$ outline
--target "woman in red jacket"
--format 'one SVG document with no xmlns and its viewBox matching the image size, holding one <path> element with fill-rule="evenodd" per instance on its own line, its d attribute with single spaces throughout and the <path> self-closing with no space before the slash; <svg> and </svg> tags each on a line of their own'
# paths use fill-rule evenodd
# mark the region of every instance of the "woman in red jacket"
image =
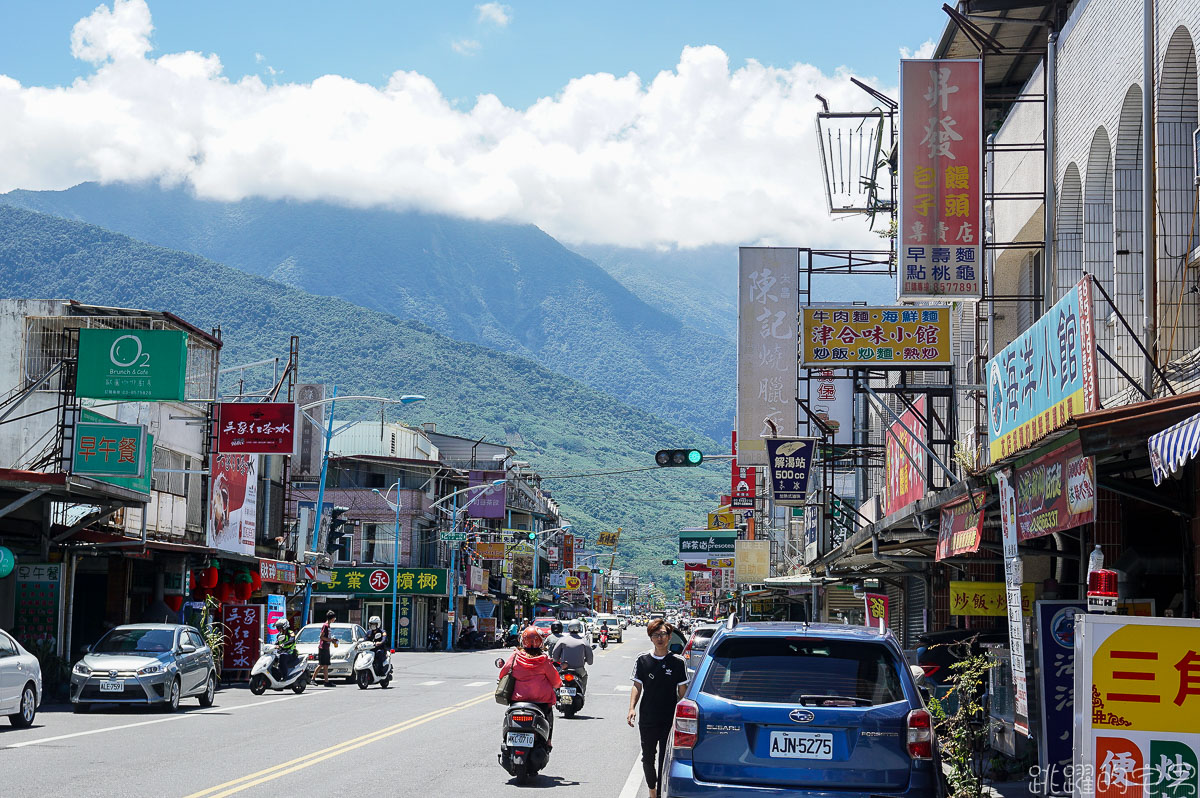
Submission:
<svg viewBox="0 0 1200 798">
<path fill-rule="evenodd" d="M 520 638 L 522 649 L 515 652 L 500 670 L 499 679 L 511 672 L 515 678 L 512 693 L 512 703 L 527 702 L 537 704 L 548 719 L 552 738 L 554 719 L 554 706 L 556 702 L 557 690 L 563 685 L 560 675 L 543 651 L 543 639 L 539 630 L 531 625 L 522 632 Z"/>
</svg>

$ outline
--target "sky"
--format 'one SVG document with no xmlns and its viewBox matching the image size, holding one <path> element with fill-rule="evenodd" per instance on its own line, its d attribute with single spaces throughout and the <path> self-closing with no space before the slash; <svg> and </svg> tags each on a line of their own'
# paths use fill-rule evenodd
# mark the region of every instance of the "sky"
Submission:
<svg viewBox="0 0 1200 798">
<path fill-rule="evenodd" d="M 851 74 L 893 94 L 899 57 L 928 54 L 946 22 L 938 0 L 815 0 L 715 2 L 428 2 L 424 0 L 150 1 L 0 0 L 0 189 L 61 189 L 88 180 L 185 184 L 201 197 L 225 200 L 256 196 L 423 210 L 481 219 L 533 223 L 565 242 L 682 249 L 712 244 L 861 245 L 871 240 L 864 223 L 828 218 L 813 127 L 819 92 L 835 110 L 868 109 L 875 103 L 848 81 Z"/>
</svg>

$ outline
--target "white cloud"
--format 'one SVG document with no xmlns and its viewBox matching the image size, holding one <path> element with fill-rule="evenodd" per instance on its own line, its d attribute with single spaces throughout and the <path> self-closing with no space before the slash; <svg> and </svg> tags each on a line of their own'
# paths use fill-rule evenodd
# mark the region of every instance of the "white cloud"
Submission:
<svg viewBox="0 0 1200 798">
<path fill-rule="evenodd" d="M 762 243 L 809 246 L 879 246 L 860 220 L 831 221 L 826 211 L 814 131 L 817 92 L 839 110 L 869 107 L 872 102 L 841 73 L 828 75 L 804 63 L 782 70 L 751 61 L 731 71 L 726 54 L 714 46 L 685 48 L 676 67 L 644 81 L 635 75 L 590 74 L 572 80 L 558 93 L 523 109 L 507 107 L 493 94 L 459 107 L 447 99 L 428 77 L 399 70 L 380 88 L 330 74 L 309 83 L 266 84 L 258 75 L 230 79 L 216 56 L 186 51 L 148 58 L 149 16 L 140 0 L 130 0 L 79 23 L 77 55 L 98 65 L 67 87 L 27 87 L 0 75 L 0 164 L 0 189 L 62 189 L 83 181 L 160 181 L 169 185 L 187 184 L 201 197 L 231 201 L 250 196 L 328 201 L 531 223 L 566 241 L 661 247 Z"/>
<path fill-rule="evenodd" d="M 451 42 L 451 46 L 454 51 L 462 55 L 471 56 L 475 55 L 481 50 L 481 44 L 478 40 L 464 39 L 460 39 Z"/>
<path fill-rule="evenodd" d="M 264 55 L 260 53 L 256 52 L 254 56 L 256 63 L 262 63 L 266 60 Z"/>
<path fill-rule="evenodd" d="M 936 44 L 932 39 L 927 40 L 914 51 L 904 47 L 899 48 L 900 59 L 928 59 L 932 58 Z"/>
<path fill-rule="evenodd" d="M 480 23 L 492 23 L 500 27 L 506 27 L 511 21 L 512 10 L 509 6 L 496 2 L 489 2 L 475 6 L 478 13 L 477 21 Z"/>
</svg>

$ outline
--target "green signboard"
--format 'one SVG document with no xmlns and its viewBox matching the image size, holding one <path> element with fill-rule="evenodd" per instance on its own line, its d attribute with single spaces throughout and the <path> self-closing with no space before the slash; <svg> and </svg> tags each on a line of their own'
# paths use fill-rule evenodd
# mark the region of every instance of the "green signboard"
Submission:
<svg viewBox="0 0 1200 798">
<path fill-rule="evenodd" d="M 461 532 L 451 531 L 449 532 L 441 532 L 439 538 L 441 541 L 462 542 L 466 540 L 467 536 L 467 532 Z"/>
<path fill-rule="evenodd" d="M 376 597 L 392 595 L 393 570 L 389 565 L 365 566 L 331 569 L 331 579 L 327 582 L 314 582 L 313 593 L 355 594 L 359 596 Z M 447 570 L 435 568 L 398 568 L 396 572 L 397 593 L 403 595 L 430 595 L 447 596 Z"/>
<path fill-rule="evenodd" d="M 147 432 L 144 450 L 144 463 L 141 476 L 136 478 L 108 477 L 97 478 L 100 481 L 130 490 L 148 494 L 151 490 L 153 466 L 154 436 Z M 81 410 L 80 420 L 86 422 L 112 423 L 113 420 L 91 410 L 85 408 Z"/>
<path fill-rule="evenodd" d="M 85 328 L 80 330 L 76 387 L 76 397 L 143 401 L 184 399 L 187 356 L 187 332 L 171 330 L 118 330 Z"/>
<path fill-rule="evenodd" d="M 81 476 L 139 478 L 143 476 L 146 462 L 146 426 L 106 422 L 79 421 L 76 425 L 72 444 L 71 473 Z"/>
<path fill-rule="evenodd" d="M 716 556 L 733 556 L 738 530 L 681 530 L 680 535 L 680 546 L 679 550 L 681 554 L 696 554 Z"/>
</svg>

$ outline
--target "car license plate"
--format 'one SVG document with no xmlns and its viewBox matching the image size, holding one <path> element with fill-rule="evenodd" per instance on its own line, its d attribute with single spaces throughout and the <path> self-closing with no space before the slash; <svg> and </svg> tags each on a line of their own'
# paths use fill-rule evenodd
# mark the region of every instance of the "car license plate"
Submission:
<svg viewBox="0 0 1200 798">
<path fill-rule="evenodd" d="M 114 681 L 101 681 L 99 687 L 100 692 L 123 692 L 124 688 L 124 680 L 116 680 Z"/>
<path fill-rule="evenodd" d="M 519 733 L 509 732 L 507 735 L 507 745 L 512 746 L 533 747 L 535 740 L 535 735 L 532 733 Z"/>
<path fill-rule="evenodd" d="M 577 688 L 571 687 L 562 688 L 566 694 L 570 696 L 575 696 L 577 692 Z"/>
<path fill-rule="evenodd" d="M 826 733 L 777 731 L 772 731 L 770 737 L 770 757 L 832 760 L 832 734 Z"/>
</svg>

